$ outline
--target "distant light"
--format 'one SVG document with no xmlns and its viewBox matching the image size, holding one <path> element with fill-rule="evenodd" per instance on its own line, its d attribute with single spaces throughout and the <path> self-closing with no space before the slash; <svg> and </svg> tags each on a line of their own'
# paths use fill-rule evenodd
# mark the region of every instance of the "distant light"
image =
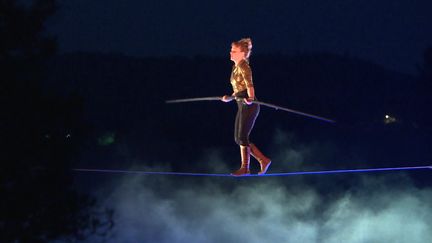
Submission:
<svg viewBox="0 0 432 243">
<path fill-rule="evenodd" d="M 67 133 L 66 138 L 70 138 L 71 136 L 72 135 L 68 134 Z"/>
<path fill-rule="evenodd" d="M 384 122 L 385 124 L 389 124 L 397 122 L 397 119 L 396 118 L 389 115 L 385 115 Z"/>
</svg>

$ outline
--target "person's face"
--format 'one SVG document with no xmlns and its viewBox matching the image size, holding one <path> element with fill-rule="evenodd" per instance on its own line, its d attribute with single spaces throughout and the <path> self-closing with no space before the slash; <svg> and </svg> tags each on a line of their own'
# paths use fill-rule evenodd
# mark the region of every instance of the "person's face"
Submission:
<svg viewBox="0 0 432 243">
<path fill-rule="evenodd" d="M 232 44 L 230 54 L 230 59 L 234 62 L 238 63 L 240 61 L 245 58 L 245 52 L 241 51 L 242 50 L 238 47 Z"/>
</svg>

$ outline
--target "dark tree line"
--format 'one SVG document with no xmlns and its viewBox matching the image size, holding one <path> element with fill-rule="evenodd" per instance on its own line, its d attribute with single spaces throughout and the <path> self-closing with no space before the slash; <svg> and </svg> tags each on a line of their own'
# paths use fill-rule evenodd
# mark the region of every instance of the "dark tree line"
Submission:
<svg viewBox="0 0 432 243">
<path fill-rule="evenodd" d="M 0 0 L 0 161 L 0 242 L 45 242 L 56 239 L 71 241 L 83 239 L 93 233 L 106 232 L 112 225 L 110 218 L 112 212 L 96 210 L 96 201 L 89 196 L 78 194 L 74 187 L 71 165 L 88 130 L 88 126 L 83 122 L 82 115 L 83 104 L 79 96 L 65 98 L 45 93 L 41 86 L 45 75 L 43 66 L 46 60 L 56 53 L 56 39 L 44 35 L 44 22 L 56 11 L 56 0 L 17 1 L 13 0 Z"/>
</svg>

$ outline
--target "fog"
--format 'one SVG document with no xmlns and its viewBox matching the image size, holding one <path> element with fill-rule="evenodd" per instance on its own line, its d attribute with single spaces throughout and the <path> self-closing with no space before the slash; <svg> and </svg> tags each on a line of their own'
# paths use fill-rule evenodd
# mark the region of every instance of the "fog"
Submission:
<svg viewBox="0 0 432 243">
<path fill-rule="evenodd" d="M 432 191 L 427 187 L 417 187 L 408 174 L 397 172 L 366 174 L 318 175 L 279 177 L 246 177 L 248 178 L 162 176 L 152 175 L 117 175 L 97 192 L 101 206 L 113 208 L 115 225 L 110 235 L 106 238 L 107 242 L 275 242 L 397 242 L 424 243 L 432 239 Z M 304 162 L 327 149 L 327 157 L 338 152 L 336 146 L 318 143 L 306 144 L 294 144 L 288 135 L 280 133 L 275 136 L 272 146 L 280 151 L 272 154 L 273 159 L 272 172 L 309 167 Z M 231 168 L 230 161 L 223 161 L 221 151 L 215 148 L 204 151 L 202 158 L 208 161 L 206 169 L 210 172 L 222 172 Z M 160 168 L 145 168 L 145 170 L 171 170 L 168 163 Z M 88 241 L 94 242 L 101 239 L 93 238 Z"/>
</svg>

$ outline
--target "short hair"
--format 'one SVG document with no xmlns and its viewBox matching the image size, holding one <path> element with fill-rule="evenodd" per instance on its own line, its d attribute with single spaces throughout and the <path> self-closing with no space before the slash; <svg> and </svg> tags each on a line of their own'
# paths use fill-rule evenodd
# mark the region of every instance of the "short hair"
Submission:
<svg viewBox="0 0 432 243">
<path fill-rule="evenodd" d="M 246 59 L 249 59 L 250 56 L 252 51 L 252 40 L 249 38 L 242 38 L 242 39 L 238 41 L 232 42 L 232 46 L 233 45 L 240 48 L 240 50 L 246 54 Z"/>
</svg>

